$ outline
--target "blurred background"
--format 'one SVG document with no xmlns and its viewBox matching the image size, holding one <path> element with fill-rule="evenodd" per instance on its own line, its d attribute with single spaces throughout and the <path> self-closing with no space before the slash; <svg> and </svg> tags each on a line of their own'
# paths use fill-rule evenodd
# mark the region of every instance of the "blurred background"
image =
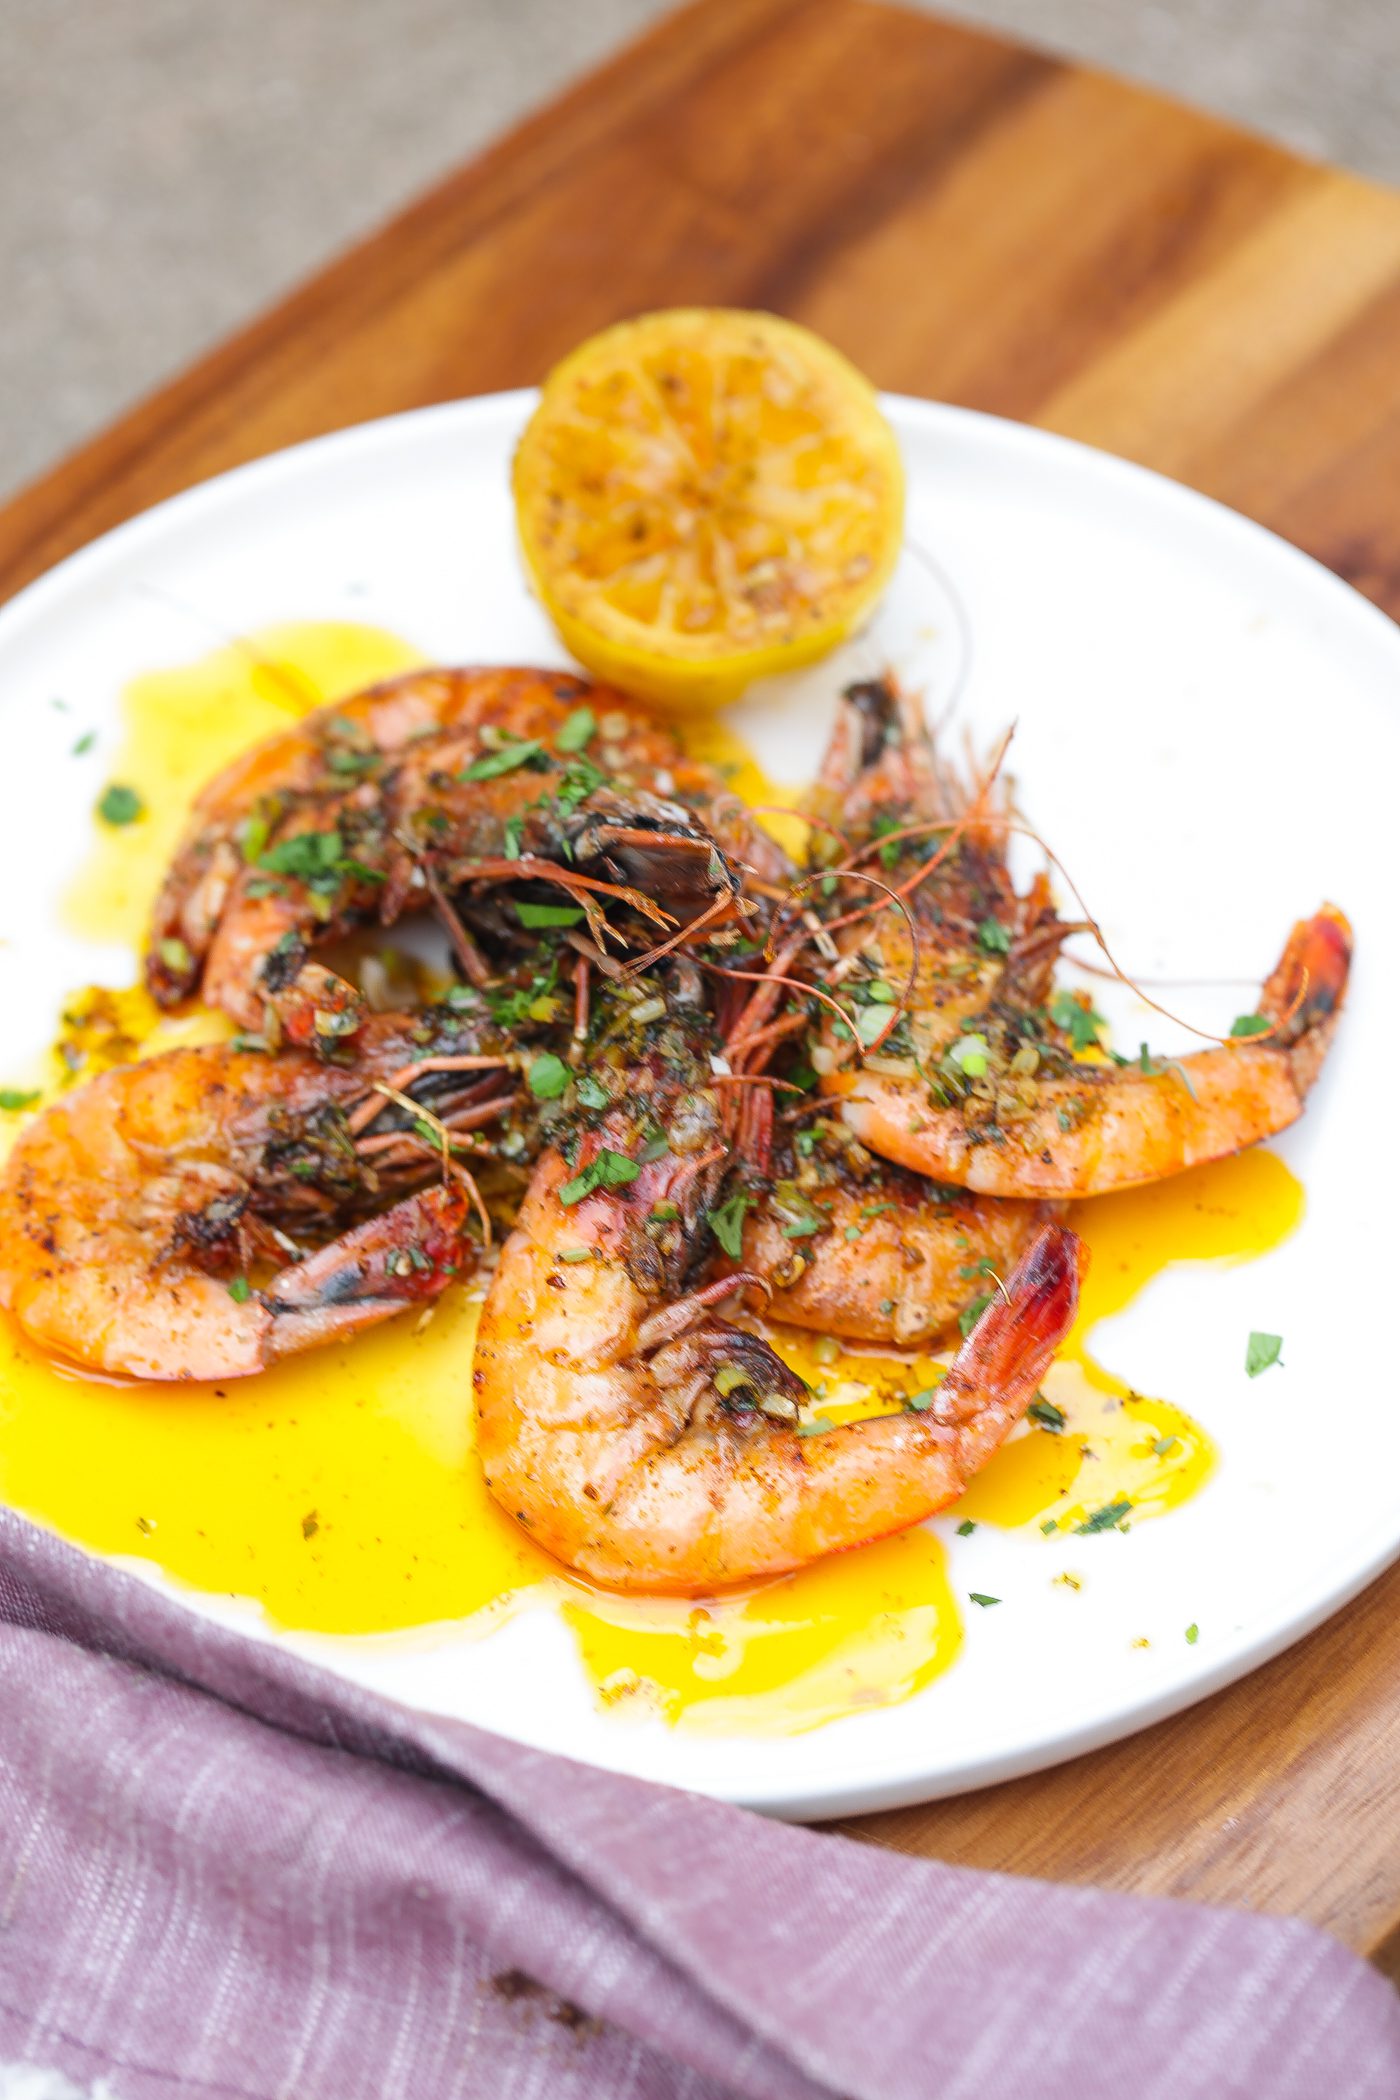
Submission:
<svg viewBox="0 0 1400 2100">
<path fill-rule="evenodd" d="M 0 494 L 17 486 L 520 116 L 666 10 L 667 0 L 231 0 L 0 0 L 0 281 L 7 295 L 0 337 Z M 1142 79 L 1298 148 L 1400 184 L 1400 0 L 963 0 L 940 11 Z"/>
</svg>

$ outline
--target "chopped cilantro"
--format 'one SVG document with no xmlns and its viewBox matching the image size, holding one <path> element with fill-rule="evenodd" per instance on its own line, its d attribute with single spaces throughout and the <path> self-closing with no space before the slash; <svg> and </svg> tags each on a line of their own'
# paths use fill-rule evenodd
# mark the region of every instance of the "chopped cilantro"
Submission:
<svg viewBox="0 0 1400 2100">
<path fill-rule="evenodd" d="M 40 1098 L 40 1089 L 28 1091 L 10 1088 L 0 1089 L 0 1111 L 11 1113 L 19 1112 L 35 1104 Z"/>
<path fill-rule="evenodd" d="M 506 858 L 514 860 L 520 858 L 523 839 L 523 824 L 519 816 L 513 816 L 506 823 L 503 834 L 503 853 Z"/>
<path fill-rule="evenodd" d="M 569 714 L 561 727 L 555 740 L 556 747 L 560 752 L 575 753 L 584 750 L 595 733 L 597 725 L 594 712 L 589 706 L 583 705 L 576 708 Z"/>
<path fill-rule="evenodd" d="M 958 1324 L 960 1332 L 964 1338 L 968 1336 L 983 1314 L 993 1301 L 994 1293 L 983 1293 L 973 1298 L 958 1316 Z"/>
<path fill-rule="evenodd" d="M 1195 1645 L 1198 1639 L 1199 1627 L 1194 1621 L 1185 1631 L 1185 1639 L 1188 1645 Z"/>
<path fill-rule="evenodd" d="M 577 1081 L 577 1093 L 580 1104 L 591 1109 L 600 1109 L 607 1106 L 611 1097 L 607 1089 L 592 1075 L 582 1074 Z"/>
<path fill-rule="evenodd" d="M 543 744 L 537 739 L 511 741 L 495 750 L 486 752 L 459 773 L 458 778 L 463 784 L 488 780 L 502 776 L 529 764 L 543 754 Z"/>
<path fill-rule="evenodd" d="M 516 900 L 515 909 L 522 926 L 531 930 L 570 927 L 580 922 L 586 916 L 581 908 L 572 906 L 558 906 L 534 903 L 524 900 Z"/>
<path fill-rule="evenodd" d="M 92 749 L 96 739 L 96 730 L 89 730 L 77 739 L 72 747 L 71 756 L 83 756 Z"/>
<path fill-rule="evenodd" d="M 716 1239 L 725 1253 L 732 1258 L 738 1258 L 741 1252 L 744 1216 L 753 1199 L 747 1192 L 739 1191 L 726 1200 L 724 1204 L 707 1212 L 707 1219 Z"/>
<path fill-rule="evenodd" d="M 1274 1025 L 1265 1015 L 1256 1012 L 1250 1014 L 1238 1016 L 1233 1022 L 1229 1031 L 1231 1038 L 1247 1038 L 1268 1032 Z"/>
<path fill-rule="evenodd" d="M 1010 947 L 1010 933 L 996 918 L 989 917 L 984 919 L 978 927 L 977 938 L 979 946 L 987 953 L 1008 954 Z"/>
<path fill-rule="evenodd" d="M 957 1527 L 957 1536 L 969 1536 L 976 1530 L 975 1520 L 964 1519 Z"/>
<path fill-rule="evenodd" d="M 386 879 L 382 873 L 345 854 L 343 835 L 337 828 L 324 831 L 304 831 L 285 838 L 259 852 L 256 864 L 261 869 L 304 882 L 315 891 L 328 894 L 335 890 L 343 877 L 348 876 L 378 884 Z M 250 838 L 245 840 L 244 851 L 248 852 Z"/>
<path fill-rule="evenodd" d="M 982 1593 L 968 1592 L 970 1601 L 984 1608 L 998 1605 L 1002 1600 L 997 1597 Z"/>
<path fill-rule="evenodd" d="M 638 1165 L 625 1155 L 604 1147 L 587 1167 L 559 1189 L 559 1201 L 566 1207 L 571 1207 L 587 1195 L 599 1189 L 625 1186 L 636 1179 L 639 1171 Z"/>
<path fill-rule="evenodd" d="M 936 1387 L 927 1387 L 910 1394 L 906 1398 L 907 1409 L 918 1412 L 925 1412 L 933 1405 L 936 1395 Z"/>
<path fill-rule="evenodd" d="M 1083 1522 L 1074 1527 L 1076 1535 L 1091 1535 L 1117 1527 L 1130 1512 L 1133 1506 L 1130 1499 L 1120 1498 L 1096 1510 Z"/>
<path fill-rule="evenodd" d="M 107 787 L 97 805 L 98 816 L 106 823 L 116 828 L 132 824 L 144 814 L 144 804 L 139 794 L 130 786 L 114 783 Z"/>
<path fill-rule="evenodd" d="M 1047 1010 L 1051 1022 L 1070 1037 L 1072 1047 L 1077 1053 L 1098 1046 L 1100 1030 L 1106 1025 L 1105 1018 L 1094 1009 L 1091 1003 L 1086 1004 L 1066 990 L 1055 995 Z"/>
<path fill-rule="evenodd" d="M 1035 1399 L 1029 1406 L 1027 1415 L 1046 1429 L 1056 1433 L 1063 1431 L 1066 1425 L 1067 1418 L 1063 1410 L 1040 1395 Z"/>
<path fill-rule="evenodd" d="M 1252 1330 L 1248 1340 L 1245 1364 L 1246 1373 L 1251 1378 L 1256 1377 L 1276 1363 L 1281 1363 L 1282 1338 L 1277 1335 Z"/>
<path fill-rule="evenodd" d="M 237 1303 L 241 1304 L 247 1302 L 251 1294 L 249 1282 L 246 1277 L 240 1275 L 232 1280 L 227 1287 L 229 1296 Z"/>
<path fill-rule="evenodd" d="M 528 1069 L 527 1082 L 531 1094 L 537 1099 L 552 1100 L 561 1097 L 568 1087 L 570 1076 L 569 1069 L 558 1056 L 546 1051 L 534 1059 Z"/>
<path fill-rule="evenodd" d="M 343 839 L 340 831 L 332 829 L 323 832 L 305 831 L 280 841 L 260 853 L 257 865 L 272 872 L 308 881 L 334 872 L 342 854 Z"/>
</svg>

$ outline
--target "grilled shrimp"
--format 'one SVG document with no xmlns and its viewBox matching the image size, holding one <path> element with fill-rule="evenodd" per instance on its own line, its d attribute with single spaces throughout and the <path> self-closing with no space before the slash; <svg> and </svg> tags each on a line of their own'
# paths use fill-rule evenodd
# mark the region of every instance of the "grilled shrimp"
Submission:
<svg viewBox="0 0 1400 2100">
<path fill-rule="evenodd" d="M 855 1072 L 834 1073 L 829 1081 L 850 1129 L 886 1156 L 987 1194 L 1068 1198 L 1108 1193 L 1164 1178 L 1243 1149 L 1281 1131 L 1297 1120 L 1329 1046 L 1345 993 L 1351 949 L 1351 930 L 1342 914 L 1330 906 L 1296 926 L 1260 997 L 1259 1012 L 1274 1030 L 1264 1041 L 1244 1038 L 1169 1060 L 1149 1057 L 1115 1068 L 1081 1064 L 1047 1077 L 1014 1069 L 1027 1037 L 993 1016 L 984 1023 L 988 1087 Z"/>
<path fill-rule="evenodd" d="M 744 1210 L 740 1254 L 725 1265 L 758 1274 L 769 1288 L 768 1310 L 775 1319 L 847 1339 L 905 1347 L 925 1346 L 981 1306 L 1054 1212 L 1047 1204 L 999 1200 L 930 1181 L 872 1156 L 843 1123 L 820 1118 L 798 1134 L 798 1146 L 777 1157 L 771 1186 L 739 1200 Z"/>
<path fill-rule="evenodd" d="M 329 1065 L 298 1051 L 269 1056 L 218 1046 L 182 1049 L 110 1070 L 44 1110 L 19 1137 L 0 1177 L 0 1301 L 43 1347 L 92 1370 L 154 1380 L 226 1379 L 258 1371 L 282 1356 L 346 1336 L 410 1304 L 433 1299 L 452 1276 L 469 1273 L 477 1257 L 469 1229 L 475 1189 L 459 1168 L 434 1186 L 414 1187 L 444 1170 L 439 1144 L 501 1116 L 513 1105 L 513 1079 L 505 1052 L 483 1047 L 483 1031 L 471 1017 L 435 1009 L 414 1017 L 376 1016 L 367 1022 L 355 1064 Z M 435 1131 L 421 1136 L 416 1100 L 435 1118 Z"/>
<path fill-rule="evenodd" d="M 1051 999 L 1053 966 L 1067 928 L 1054 912 L 1044 878 L 1018 898 L 1004 862 L 1005 809 L 988 795 L 961 805 L 939 766 L 921 716 L 889 686 L 876 685 L 846 695 L 821 794 L 844 794 L 845 821 L 889 842 L 882 851 L 889 883 L 904 890 L 913 921 L 890 909 L 847 928 L 842 961 L 833 973 L 857 1008 L 907 992 L 908 1009 L 874 1059 L 859 1063 L 850 1041 L 829 1028 L 821 1051 L 822 1083 L 851 1131 L 875 1152 L 919 1173 L 1000 1198 L 1076 1198 L 1130 1188 L 1236 1152 L 1286 1128 L 1299 1116 L 1328 1049 L 1345 995 L 1352 943 L 1347 919 L 1332 905 L 1297 925 L 1259 1000 L 1259 1033 L 1178 1058 L 1091 1064 L 1074 1055 L 1076 1006 L 1066 995 Z M 918 837 L 895 836 L 916 825 Z"/>
<path fill-rule="evenodd" d="M 1022 1415 L 1075 1313 L 1079 1243 L 1060 1225 L 1045 1226 L 969 1336 L 930 1407 L 801 1436 L 798 1423 L 806 1388 L 763 1338 L 718 1314 L 753 1279 L 738 1274 L 686 1289 L 730 1158 L 725 1111 L 709 1075 L 714 1040 L 707 1017 L 674 988 L 663 1016 L 649 1020 L 623 1066 L 594 1065 L 608 1100 L 542 1156 L 484 1304 L 474 1370 L 479 1449 L 489 1490 L 543 1547 L 591 1578 L 613 1586 L 693 1595 L 779 1573 L 914 1524 L 953 1501 Z"/>
<path fill-rule="evenodd" d="M 483 983 L 488 972 L 447 893 L 513 882 L 530 906 L 579 904 L 597 933 L 603 903 L 617 899 L 639 912 L 651 939 L 705 910 L 712 926 L 746 908 L 725 848 L 772 865 L 774 850 L 710 769 L 688 761 L 672 734 L 618 694 L 557 671 L 471 669 L 417 671 L 320 710 L 236 760 L 203 789 L 155 908 L 145 974 L 160 1004 L 172 1005 L 196 990 L 247 1030 L 270 1032 L 318 1049 L 355 1033 L 364 1015 L 356 994 L 307 955 L 313 947 L 373 917 L 388 925 L 408 908 L 431 903 L 447 916 L 468 975 Z M 650 900 L 659 835 L 666 840 L 670 912 Z M 694 825 L 686 802 L 705 806 L 705 827 Z M 519 911 L 494 922 L 520 935 Z"/>
</svg>

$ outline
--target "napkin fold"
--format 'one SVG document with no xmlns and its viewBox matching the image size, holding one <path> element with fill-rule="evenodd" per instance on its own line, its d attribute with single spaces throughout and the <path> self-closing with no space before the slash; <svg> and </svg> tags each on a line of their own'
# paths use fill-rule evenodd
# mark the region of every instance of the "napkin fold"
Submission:
<svg viewBox="0 0 1400 2100">
<path fill-rule="evenodd" d="M 1322 1933 L 1299 1922 L 1065 1888 L 903 1857 L 580 1765 L 395 1705 L 272 1648 L 198 1620 L 147 1586 L 0 1512 L 0 2095 L 37 2100 L 534 2100 L 1028 2100 L 1194 2100 L 1393 2100 L 1400 2087 L 1400 2002 L 1377 1972 Z"/>
</svg>

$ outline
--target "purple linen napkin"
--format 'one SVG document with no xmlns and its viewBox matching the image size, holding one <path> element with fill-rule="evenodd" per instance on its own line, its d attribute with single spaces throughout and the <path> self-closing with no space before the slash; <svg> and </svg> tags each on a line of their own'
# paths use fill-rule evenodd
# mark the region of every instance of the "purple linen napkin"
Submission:
<svg viewBox="0 0 1400 2100">
<path fill-rule="evenodd" d="M 176 2100 L 187 2093 L 264 2100 L 749 2100 L 1021 2100 L 1186 2099 L 1391 2100 L 1400 2092 L 1400 2003 L 1377 1973 L 1319 1931 L 1297 1922 L 1075 1890 L 905 1858 L 526 1750 L 484 1732 L 417 1714 L 184 1613 L 144 1586 L 0 1512 L 0 2093 L 56 2100 Z"/>
</svg>

